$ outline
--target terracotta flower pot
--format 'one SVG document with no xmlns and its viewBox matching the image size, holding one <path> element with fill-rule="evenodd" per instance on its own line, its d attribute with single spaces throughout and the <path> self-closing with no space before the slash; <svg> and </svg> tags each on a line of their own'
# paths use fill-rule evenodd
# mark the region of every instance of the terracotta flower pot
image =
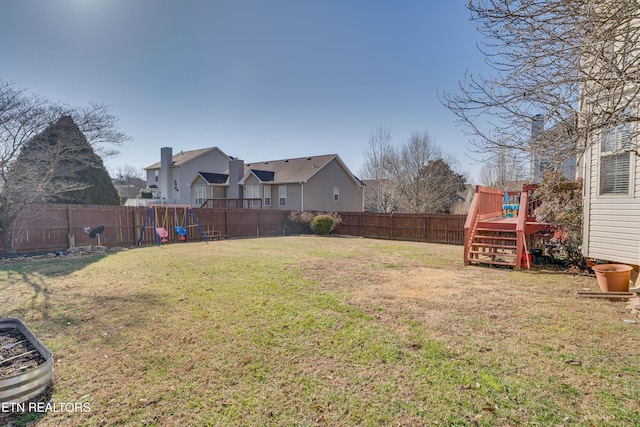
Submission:
<svg viewBox="0 0 640 427">
<path fill-rule="evenodd" d="M 630 274 L 632 270 L 632 267 L 624 264 L 599 264 L 592 267 L 592 268 L 595 273 L 599 286 L 603 292 L 628 292 L 629 286 Z"/>
</svg>

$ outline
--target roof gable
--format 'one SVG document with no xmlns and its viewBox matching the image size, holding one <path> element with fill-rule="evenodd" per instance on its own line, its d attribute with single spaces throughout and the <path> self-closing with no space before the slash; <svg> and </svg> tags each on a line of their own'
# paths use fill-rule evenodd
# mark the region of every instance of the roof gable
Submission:
<svg viewBox="0 0 640 427">
<path fill-rule="evenodd" d="M 350 171 L 337 154 L 324 155 L 260 162 L 249 163 L 245 164 L 245 174 L 240 183 L 244 185 L 244 183 L 250 175 L 254 175 L 261 182 L 268 182 L 276 184 L 295 183 L 305 183 L 328 164 L 335 160 L 345 172 L 354 182 L 358 186 L 364 186 L 364 183 L 354 175 Z"/>
<path fill-rule="evenodd" d="M 201 149 L 186 151 L 181 151 L 172 155 L 172 166 L 181 166 L 191 161 L 196 158 L 213 151 L 217 151 L 230 160 L 230 157 L 217 147 L 210 147 Z M 145 170 L 160 169 L 161 167 L 161 162 L 157 162 L 145 168 Z"/>
<path fill-rule="evenodd" d="M 320 169 L 336 156 L 335 154 L 278 160 L 273 160 L 262 162 L 249 163 L 245 164 L 245 177 L 243 181 L 247 178 L 248 174 L 253 174 L 262 181 L 279 183 L 305 182 Z M 262 179 L 261 176 L 265 178 L 272 178 L 267 180 Z"/>
</svg>

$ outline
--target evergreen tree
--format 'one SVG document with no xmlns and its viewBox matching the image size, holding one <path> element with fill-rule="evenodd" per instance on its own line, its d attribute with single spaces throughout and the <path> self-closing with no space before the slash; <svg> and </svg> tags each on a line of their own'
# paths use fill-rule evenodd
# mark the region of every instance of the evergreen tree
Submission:
<svg viewBox="0 0 640 427">
<path fill-rule="evenodd" d="M 55 123 L 46 128 L 42 133 L 33 138 L 24 145 L 12 168 L 18 177 L 21 175 L 20 171 L 27 171 L 31 174 L 51 174 L 53 185 L 69 190 L 43 196 L 42 201 L 53 203 L 91 204 L 108 205 L 120 205 L 120 199 L 117 191 L 107 171 L 101 158 L 94 152 L 93 148 L 70 116 L 63 116 Z"/>
</svg>

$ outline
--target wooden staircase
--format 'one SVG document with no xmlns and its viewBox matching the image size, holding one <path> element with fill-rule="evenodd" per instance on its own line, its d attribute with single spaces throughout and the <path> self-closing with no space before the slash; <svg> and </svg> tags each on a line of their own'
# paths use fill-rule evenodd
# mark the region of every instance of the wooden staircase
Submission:
<svg viewBox="0 0 640 427">
<path fill-rule="evenodd" d="M 469 260 L 468 264 L 482 264 L 498 266 L 509 266 L 517 269 L 519 267 L 518 246 L 518 240 L 515 228 L 515 223 L 512 230 L 494 227 L 490 224 L 483 224 L 475 229 L 475 233 L 473 233 L 468 252 Z"/>
<path fill-rule="evenodd" d="M 503 217 L 502 206 L 504 191 L 485 187 L 477 186 L 476 191 L 465 225 L 465 244 L 464 261 L 465 265 L 504 266 L 519 270 L 521 266 L 521 261 L 526 245 L 526 235 L 548 227 L 546 224 L 536 223 L 533 217 L 533 208 L 529 202 L 528 191 L 508 193 L 518 201 L 518 210 L 516 216 L 510 217 Z"/>
</svg>

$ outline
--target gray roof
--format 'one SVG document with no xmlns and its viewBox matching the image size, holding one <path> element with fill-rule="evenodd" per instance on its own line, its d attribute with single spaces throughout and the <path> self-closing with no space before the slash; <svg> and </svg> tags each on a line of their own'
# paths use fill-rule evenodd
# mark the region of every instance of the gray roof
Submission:
<svg viewBox="0 0 640 427">
<path fill-rule="evenodd" d="M 205 172 L 198 172 L 199 175 L 209 184 L 224 184 L 226 183 L 228 178 L 228 174 L 215 173 Z"/>
<path fill-rule="evenodd" d="M 267 171 L 252 169 L 249 170 L 261 181 L 264 182 L 272 182 L 274 181 L 275 173 L 274 171 Z"/>
<path fill-rule="evenodd" d="M 178 153 L 174 153 L 172 156 L 172 166 L 180 166 L 210 151 L 217 150 L 224 154 L 218 147 L 211 147 L 207 148 L 187 151 L 182 151 Z M 145 168 L 146 170 L 161 169 L 161 162 L 159 161 Z"/>
<path fill-rule="evenodd" d="M 319 170 L 337 156 L 336 154 L 325 155 L 288 159 L 266 161 L 245 164 L 245 175 L 253 170 L 258 170 L 262 176 L 267 176 L 266 172 L 272 172 L 274 177 L 268 181 L 273 182 L 305 182 Z M 261 180 L 260 176 L 256 175 Z"/>
</svg>

